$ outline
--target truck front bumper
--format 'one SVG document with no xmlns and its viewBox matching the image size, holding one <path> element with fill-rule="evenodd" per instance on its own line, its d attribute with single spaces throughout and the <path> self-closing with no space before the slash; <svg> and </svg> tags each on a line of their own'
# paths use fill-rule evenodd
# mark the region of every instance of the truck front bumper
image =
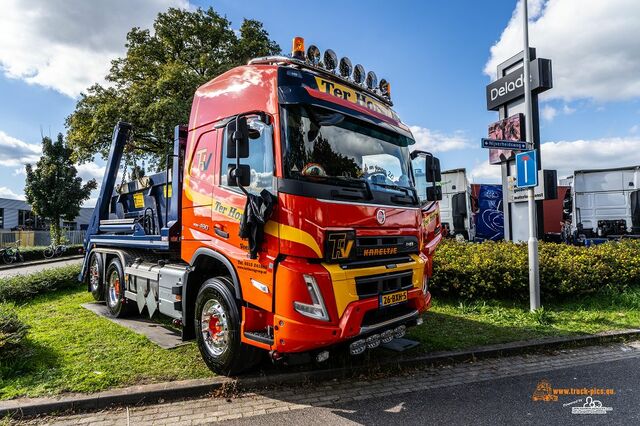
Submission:
<svg viewBox="0 0 640 426">
<path fill-rule="evenodd" d="M 353 302 L 348 305 L 339 321 L 338 325 L 324 325 L 317 321 L 292 319 L 281 315 L 274 315 L 274 338 L 273 349 L 280 353 L 292 353 L 312 351 L 343 343 L 375 333 L 379 333 L 401 325 L 414 326 L 419 315 L 430 307 L 431 299 L 430 293 L 423 293 L 422 289 L 414 288 L 408 291 L 408 300 L 400 304 L 381 309 L 379 305 L 379 298 L 373 297 Z"/>
</svg>

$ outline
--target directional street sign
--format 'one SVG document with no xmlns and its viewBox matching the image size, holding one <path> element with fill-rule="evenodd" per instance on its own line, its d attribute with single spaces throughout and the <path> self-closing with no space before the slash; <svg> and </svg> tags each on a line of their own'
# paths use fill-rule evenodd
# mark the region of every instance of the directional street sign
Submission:
<svg viewBox="0 0 640 426">
<path fill-rule="evenodd" d="M 520 188 L 526 188 L 538 186 L 537 158 L 535 150 L 517 153 L 516 156 L 516 186 Z"/>
<path fill-rule="evenodd" d="M 493 149 L 497 148 L 500 149 L 517 150 L 521 151 L 525 150 L 530 149 L 529 144 L 524 141 L 498 140 L 494 139 L 482 138 L 482 148 L 488 148 Z"/>
</svg>

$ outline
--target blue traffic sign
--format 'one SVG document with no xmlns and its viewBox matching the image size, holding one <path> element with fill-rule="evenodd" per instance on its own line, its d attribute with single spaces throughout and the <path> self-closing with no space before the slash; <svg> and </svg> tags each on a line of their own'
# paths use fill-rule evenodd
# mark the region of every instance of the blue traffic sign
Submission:
<svg viewBox="0 0 640 426">
<path fill-rule="evenodd" d="M 497 140 L 496 139 L 482 138 L 481 140 L 482 144 L 482 148 L 498 149 L 519 150 L 521 151 L 529 149 L 527 142 L 523 141 Z"/>
<path fill-rule="evenodd" d="M 516 187 L 523 188 L 534 187 L 538 185 L 538 171 L 536 150 L 517 153 L 515 158 L 516 162 Z"/>
</svg>

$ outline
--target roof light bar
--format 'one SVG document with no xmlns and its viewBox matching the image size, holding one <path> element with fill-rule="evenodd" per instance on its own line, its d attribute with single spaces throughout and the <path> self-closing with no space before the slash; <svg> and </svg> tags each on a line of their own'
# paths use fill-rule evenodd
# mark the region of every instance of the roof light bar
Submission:
<svg viewBox="0 0 640 426">
<path fill-rule="evenodd" d="M 301 66 L 309 66 L 316 69 L 319 72 L 331 74 L 358 86 L 368 91 L 380 100 L 384 101 L 391 105 L 390 93 L 391 93 L 389 82 L 385 79 L 381 79 L 379 83 L 376 73 L 372 71 L 366 72 L 364 67 L 360 63 L 353 66 L 351 60 L 347 57 L 342 57 L 338 62 L 338 57 L 332 49 L 326 49 L 322 55 L 320 49 L 314 45 L 310 45 L 305 53 L 305 42 L 303 37 L 294 37 L 292 44 L 291 62 Z M 257 58 L 253 59 L 248 63 L 277 63 L 288 62 L 288 58 L 283 56 L 269 56 L 271 57 Z"/>
</svg>

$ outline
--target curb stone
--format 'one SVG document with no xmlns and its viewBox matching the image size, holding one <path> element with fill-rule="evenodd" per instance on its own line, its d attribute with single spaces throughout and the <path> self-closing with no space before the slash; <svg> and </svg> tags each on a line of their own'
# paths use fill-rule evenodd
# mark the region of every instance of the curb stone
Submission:
<svg viewBox="0 0 640 426">
<path fill-rule="evenodd" d="M 379 370 L 382 366 L 389 370 L 455 361 L 465 361 L 552 349 L 570 346 L 585 346 L 630 339 L 640 338 L 640 328 L 627 330 L 611 331 L 588 335 L 546 338 L 485 346 L 455 351 L 441 351 L 410 357 L 400 357 L 393 360 L 379 360 L 372 365 L 272 374 L 234 378 L 219 377 L 168 382 L 116 389 L 90 394 L 76 394 L 47 398 L 22 398 L 0 402 L 0 417 L 9 416 L 22 416 L 26 417 L 72 411 L 94 411 L 120 405 L 137 405 L 202 396 L 215 391 L 229 388 L 240 389 L 253 389 L 276 385 L 309 383 L 310 382 L 351 377 L 359 373 Z"/>
<path fill-rule="evenodd" d="M 0 271 L 16 269 L 19 268 L 39 265 L 59 262 L 71 260 L 80 259 L 84 257 L 84 255 L 74 255 L 68 256 L 56 257 L 49 259 L 38 260 L 34 261 L 14 263 L 6 265 L 0 265 Z"/>
</svg>

